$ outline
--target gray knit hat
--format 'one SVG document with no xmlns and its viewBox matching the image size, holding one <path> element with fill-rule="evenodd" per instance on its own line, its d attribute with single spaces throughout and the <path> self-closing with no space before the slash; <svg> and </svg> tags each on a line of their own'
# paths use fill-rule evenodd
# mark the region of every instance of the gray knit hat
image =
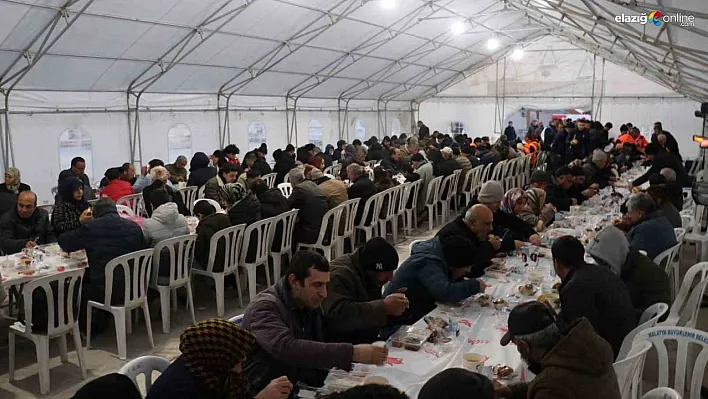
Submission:
<svg viewBox="0 0 708 399">
<path fill-rule="evenodd" d="M 499 182 L 495 181 L 486 181 L 481 188 L 478 198 L 478 203 L 500 203 L 502 200 L 504 195 L 504 191 L 502 187 Z"/>
</svg>

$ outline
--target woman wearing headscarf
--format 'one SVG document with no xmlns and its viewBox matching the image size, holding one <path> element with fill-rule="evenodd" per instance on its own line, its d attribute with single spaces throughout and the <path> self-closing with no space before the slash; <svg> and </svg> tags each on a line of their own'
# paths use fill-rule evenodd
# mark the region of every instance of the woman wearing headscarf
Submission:
<svg viewBox="0 0 708 399">
<path fill-rule="evenodd" d="M 21 175 L 19 169 L 12 167 L 6 169 L 5 174 L 5 183 L 0 184 L 0 193 L 7 193 L 18 194 L 24 191 L 29 191 L 31 190 L 30 186 L 21 182 Z"/>
<path fill-rule="evenodd" d="M 553 218 L 556 212 L 555 207 L 551 204 L 546 202 L 547 195 L 545 191 L 539 188 L 532 187 L 526 191 L 526 197 L 528 206 L 521 211 L 518 216 L 524 221 L 529 224 L 536 227 L 538 231 L 541 231 Z"/>
<path fill-rule="evenodd" d="M 189 327 L 181 334 L 179 347 L 181 354 L 160 376 L 152 386 L 147 395 L 147 399 L 245 399 L 250 397 L 247 391 L 247 377 L 243 369 L 243 364 L 255 345 L 255 336 L 231 321 L 219 319 L 210 319 Z M 286 399 L 293 388 L 287 377 L 281 377 L 270 382 L 268 386 L 255 396 L 256 399 Z"/>
<path fill-rule="evenodd" d="M 59 184 L 58 189 L 59 201 L 56 202 L 53 208 L 51 222 L 53 229 L 57 237 L 68 231 L 78 229 L 82 223 L 92 218 L 88 202 L 84 199 L 83 192 L 83 182 L 75 177 L 69 177 L 62 180 Z"/>
<path fill-rule="evenodd" d="M 335 149 L 333 145 L 331 144 L 327 144 L 324 151 L 323 155 L 325 162 L 325 167 L 329 167 L 332 166 L 334 159 L 334 155 Z"/>
<path fill-rule="evenodd" d="M 243 184 L 237 183 L 228 183 L 223 186 L 221 198 L 223 207 L 227 210 L 232 226 L 243 224 L 249 225 L 260 220 L 261 216 L 260 203 L 257 197 L 246 188 Z"/>
<path fill-rule="evenodd" d="M 202 152 L 196 152 L 190 162 L 190 172 L 187 184 L 187 186 L 192 187 L 192 186 L 199 187 L 204 185 L 212 178 L 216 175 L 216 169 L 210 167 L 210 161 L 208 156 Z"/>
</svg>

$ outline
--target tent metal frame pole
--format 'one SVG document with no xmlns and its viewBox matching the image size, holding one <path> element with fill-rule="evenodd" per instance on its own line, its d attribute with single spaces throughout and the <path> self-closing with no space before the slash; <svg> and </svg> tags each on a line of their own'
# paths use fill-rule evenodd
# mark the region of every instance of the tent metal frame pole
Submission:
<svg viewBox="0 0 708 399">
<path fill-rule="evenodd" d="M 596 76 L 596 65 L 597 55 L 593 53 L 593 70 L 591 84 L 592 84 L 591 91 L 591 105 L 590 114 L 595 120 L 596 116 L 595 96 Z"/>
<path fill-rule="evenodd" d="M 345 103 L 344 118 L 344 127 L 346 131 L 347 142 L 351 142 L 349 125 L 350 125 L 348 120 L 349 116 L 348 117 L 349 111 L 349 107 L 350 99 L 347 99 Z"/>
<path fill-rule="evenodd" d="M 494 133 L 496 134 L 498 129 L 497 128 L 501 122 L 499 112 L 499 60 L 497 60 L 495 64 L 495 105 L 494 128 Z"/>
<path fill-rule="evenodd" d="M 606 61 L 603 57 L 602 62 L 601 79 L 601 83 L 600 96 L 598 101 L 598 105 L 597 120 L 602 120 L 602 107 L 606 88 L 605 81 L 605 65 Z"/>
<path fill-rule="evenodd" d="M 136 164 L 137 161 L 142 166 L 142 145 L 141 134 L 140 111 L 140 104 L 141 94 L 137 93 L 127 92 L 128 118 L 129 135 L 130 151 L 131 163 Z M 131 121 L 131 96 L 135 97 L 135 105 L 133 109 L 134 114 Z M 136 160 L 136 152 L 138 157 Z"/>
<path fill-rule="evenodd" d="M 0 149 L 2 152 L 2 157 L 4 170 L 6 170 L 10 165 L 15 164 L 9 160 L 11 155 L 8 149 L 7 137 L 9 136 L 9 95 L 3 91 L 4 101 L 4 109 L 1 111 L 4 116 L 4 120 L 2 124 L 0 124 Z"/>
</svg>

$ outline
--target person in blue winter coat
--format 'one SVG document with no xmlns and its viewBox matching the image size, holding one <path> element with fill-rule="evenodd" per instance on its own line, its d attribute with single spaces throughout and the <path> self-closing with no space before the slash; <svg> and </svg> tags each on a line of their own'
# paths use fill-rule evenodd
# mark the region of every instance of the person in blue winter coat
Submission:
<svg viewBox="0 0 708 399">
<path fill-rule="evenodd" d="M 469 256 L 468 251 L 473 245 L 468 239 L 460 236 L 453 235 L 434 238 L 414 244 L 410 255 L 399 267 L 393 279 L 386 287 L 384 297 L 395 292 L 402 292 L 405 288 L 405 294 L 409 301 L 410 307 L 401 317 L 398 321 L 403 324 L 412 324 L 434 309 L 437 302 L 448 303 L 457 303 L 473 295 L 483 291 L 485 286 L 481 280 L 471 279 L 463 279 L 471 270 L 473 258 Z"/>
</svg>

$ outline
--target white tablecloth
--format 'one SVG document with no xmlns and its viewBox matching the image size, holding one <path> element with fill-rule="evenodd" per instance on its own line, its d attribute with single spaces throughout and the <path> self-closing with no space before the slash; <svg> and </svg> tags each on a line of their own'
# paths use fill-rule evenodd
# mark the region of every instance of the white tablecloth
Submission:
<svg viewBox="0 0 708 399">
<path fill-rule="evenodd" d="M 17 267 L 19 260 L 23 253 L 0 257 L 0 271 L 2 274 L 2 286 L 6 288 L 28 282 L 36 278 L 55 274 L 64 271 L 73 270 L 80 266 L 85 268 L 85 253 L 81 250 L 82 257 L 73 257 L 67 258 L 61 255 L 58 243 L 37 247 L 44 252 L 41 261 L 37 262 L 26 268 L 21 268 Z"/>
</svg>

